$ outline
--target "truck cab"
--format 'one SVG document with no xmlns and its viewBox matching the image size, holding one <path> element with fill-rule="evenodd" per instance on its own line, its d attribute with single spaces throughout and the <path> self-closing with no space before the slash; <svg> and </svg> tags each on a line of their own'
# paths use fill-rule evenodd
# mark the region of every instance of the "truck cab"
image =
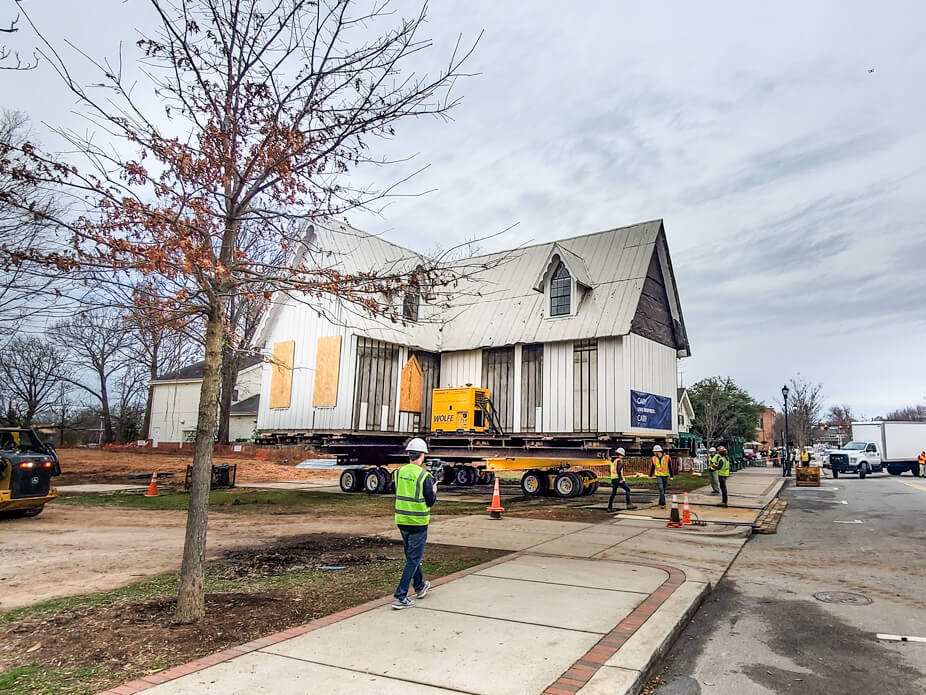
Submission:
<svg viewBox="0 0 926 695">
<path fill-rule="evenodd" d="M 839 449 L 829 451 L 829 463 L 834 478 L 838 478 L 840 473 L 857 474 L 861 480 L 871 473 L 884 471 L 884 466 L 878 444 L 874 442 L 852 441 Z"/>
</svg>

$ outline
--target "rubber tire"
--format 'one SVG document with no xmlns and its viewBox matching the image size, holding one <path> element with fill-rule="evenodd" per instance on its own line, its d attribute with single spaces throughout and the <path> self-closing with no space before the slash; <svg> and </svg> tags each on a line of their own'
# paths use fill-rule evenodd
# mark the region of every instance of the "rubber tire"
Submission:
<svg viewBox="0 0 926 695">
<path fill-rule="evenodd" d="M 483 469 L 475 469 L 477 476 L 476 485 L 484 485 L 488 484 L 488 478 L 489 474 Z"/>
<path fill-rule="evenodd" d="M 495 472 L 485 472 L 485 483 L 483 484 L 489 485 L 493 485 L 495 481 Z"/>
<path fill-rule="evenodd" d="M 863 464 L 859 466 L 859 471 L 858 473 L 859 479 L 865 479 L 868 472 L 867 469 L 867 464 Z"/>
<path fill-rule="evenodd" d="M 529 470 L 523 474 L 520 482 L 520 486 L 523 494 L 527 497 L 532 497 L 544 494 L 546 486 L 546 476 L 539 471 L 533 470 Z"/>
<path fill-rule="evenodd" d="M 454 466 L 444 465 L 441 472 L 441 479 L 437 482 L 442 485 L 450 485 L 454 480 L 456 467 Z"/>
<path fill-rule="evenodd" d="M 382 469 L 380 467 L 368 469 L 364 478 L 364 491 L 368 494 L 382 494 L 388 489 L 387 478 Z"/>
<path fill-rule="evenodd" d="M 582 480 L 583 476 L 578 473 L 574 472 L 567 472 L 566 474 L 571 476 L 575 479 L 576 483 L 576 488 L 575 492 L 570 496 L 574 498 L 581 496 L 585 490 L 584 481 Z"/>
<path fill-rule="evenodd" d="M 348 493 L 356 492 L 363 488 L 365 477 L 365 471 L 362 469 L 351 468 L 342 471 L 339 482 L 340 488 L 343 492 Z"/>
<path fill-rule="evenodd" d="M 455 473 L 454 484 L 461 487 L 468 487 L 473 485 L 477 478 L 477 472 L 470 466 L 465 465 L 461 466 L 455 467 Z"/>
<path fill-rule="evenodd" d="M 584 487 L 582 483 L 581 478 L 578 474 L 567 471 L 558 474 L 554 480 L 554 489 L 556 496 L 563 498 L 574 498 L 581 495 Z"/>
<path fill-rule="evenodd" d="M 593 487 L 597 477 L 592 471 L 583 470 L 578 472 L 582 479 L 583 478 L 589 481 L 588 484 L 583 484 L 583 489 L 579 496 L 586 496 L 591 495 L 594 491 Z"/>
<path fill-rule="evenodd" d="M 600 484 L 597 480 L 592 483 L 591 488 L 590 495 L 595 494 L 599 488 Z"/>
</svg>

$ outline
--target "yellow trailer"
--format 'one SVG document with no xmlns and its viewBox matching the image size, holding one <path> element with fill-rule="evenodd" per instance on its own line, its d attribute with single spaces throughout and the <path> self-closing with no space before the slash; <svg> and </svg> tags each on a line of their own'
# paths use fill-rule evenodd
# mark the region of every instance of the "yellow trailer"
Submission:
<svg viewBox="0 0 926 695">
<path fill-rule="evenodd" d="M 493 472 L 515 470 L 525 470 L 520 482 L 522 490 L 526 496 L 549 494 L 565 498 L 569 498 L 593 494 L 599 488 L 599 474 L 581 466 L 604 465 L 606 461 L 599 459 L 574 459 L 519 457 L 485 458 L 486 471 Z"/>
</svg>

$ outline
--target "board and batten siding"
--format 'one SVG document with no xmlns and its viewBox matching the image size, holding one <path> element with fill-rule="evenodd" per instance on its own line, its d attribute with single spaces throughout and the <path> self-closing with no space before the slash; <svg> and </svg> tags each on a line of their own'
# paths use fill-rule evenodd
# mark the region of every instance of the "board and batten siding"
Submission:
<svg viewBox="0 0 926 695">
<path fill-rule="evenodd" d="M 542 369 L 543 378 L 542 393 L 542 431 L 546 433 L 568 433 L 574 430 L 574 371 L 573 344 L 570 340 L 561 342 L 544 343 Z"/>
<path fill-rule="evenodd" d="M 482 371 L 482 349 L 445 352 L 441 354 L 440 388 L 452 388 L 463 387 L 470 383 L 475 387 L 481 387 Z"/>
<path fill-rule="evenodd" d="M 272 354 L 274 343 L 289 340 L 295 340 L 290 406 L 286 408 L 269 408 L 269 398 L 260 398 L 257 427 L 261 430 L 345 430 L 351 427 L 357 340 L 348 327 L 336 325 L 306 307 L 289 303 L 278 311 L 266 340 L 265 353 Z M 312 407 L 318 338 L 341 335 L 337 400 L 334 407 Z M 265 362 L 262 373 L 261 394 L 270 394 L 272 366 Z"/>
<path fill-rule="evenodd" d="M 678 409 L 677 396 L 677 355 L 674 349 L 635 334 L 629 334 L 622 337 L 600 338 L 598 342 L 598 371 L 599 393 L 598 432 L 643 434 L 677 434 Z M 630 389 L 672 398 L 672 430 L 656 430 L 630 427 Z"/>
</svg>

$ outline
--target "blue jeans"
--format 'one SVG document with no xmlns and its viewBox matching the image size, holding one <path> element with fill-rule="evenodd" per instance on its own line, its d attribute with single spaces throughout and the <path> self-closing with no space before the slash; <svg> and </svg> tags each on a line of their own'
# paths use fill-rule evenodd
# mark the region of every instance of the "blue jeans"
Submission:
<svg viewBox="0 0 926 695">
<path fill-rule="evenodd" d="M 664 507 L 666 503 L 666 493 L 668 480 L 668 476 L 656 476 L 659 494 L 659 504 Z"/>
<path fill-rule="evenodd" d="M 425 546 L 427 538 L 427 526 L 422 531 L 418 532 L 410 532 L 404 528 L 400 528 L 405 554 L 405 566 L 397 588 L 394 594 L 394 598 L 401 599 L 406 598 L 411 585 L 418 591 L 424 587 L 424 581 L 421 566 Z"/>
</svg>

